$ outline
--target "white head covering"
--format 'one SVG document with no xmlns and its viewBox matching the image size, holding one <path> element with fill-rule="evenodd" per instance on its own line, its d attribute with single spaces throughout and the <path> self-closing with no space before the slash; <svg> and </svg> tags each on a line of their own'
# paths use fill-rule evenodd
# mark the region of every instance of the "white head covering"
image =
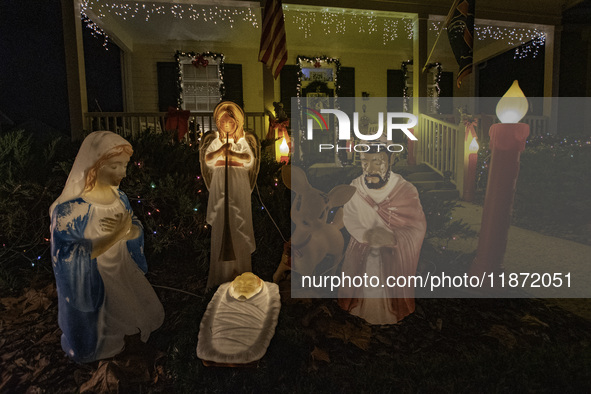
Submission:
<svg viewBox="0 0 591 394">
<path fill-rule="evenodd" d="M 117 146 L 126 145 L 132 146 L 129 142 L 122 137 L 110 131 L 97 131 L 88 135 L 84 140 L 77 155 L 61 195 L 57 198 L 51 206 L 49 212 L 50 218 L 55 207 L 59 204 L 79 197 L 83 192 L 85 187 L 87 171 L 94 166 L 97 161 L 104 155 Z"/>
</svg>

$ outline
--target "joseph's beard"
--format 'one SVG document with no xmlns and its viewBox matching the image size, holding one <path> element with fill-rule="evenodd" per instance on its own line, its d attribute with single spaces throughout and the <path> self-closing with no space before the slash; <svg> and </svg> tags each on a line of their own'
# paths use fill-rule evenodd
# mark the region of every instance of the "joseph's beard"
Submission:
<svg viewBox="0 0 591 394">
<path fill-rule="evenodd" d="M 369 189 L 380 189 L 385 186 L 389 178 L 389 172 L 387 172 L 385 178 L 384 178 L 379 174 L 375 173 L 371 174 L 367 174 L 364 176 L 364 180 L 366 185 Z M 371 183 L 373 182 L 368 182 L 368 178 L 377 178 L 379 182 Z"/>
</svg>

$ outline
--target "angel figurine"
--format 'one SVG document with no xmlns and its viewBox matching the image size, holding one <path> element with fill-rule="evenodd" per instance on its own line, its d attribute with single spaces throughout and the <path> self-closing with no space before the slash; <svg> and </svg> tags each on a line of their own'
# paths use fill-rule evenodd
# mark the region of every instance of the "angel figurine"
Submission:
<svg viewBox="0 0 591 394">
<path fill-rule="evenodd" d="M 127 195 L 118 189 L 120 181 L 126 176 L 127 165 L 133 152 L 131 145 L 125 139 L 109 131 L 97 131 L 88 135 L 82 143 L 62 193 L 50 208 L 51 226 L 51 255 L 58 295 L 58 322 L 62 331 L 61 344 L 66 354 L 76 362 L 89 362 L 114 356 L 124 348 L 124 336 L 139 333 L 142 341 L 147 341 L 150 333 L 160 327 L 164 319 L 164 310 L 152 287 L 144 275 L 147 271 L 147 265 L 143 250 L 144 239 L 142 225 L 133 214 Z"/>
<path fill-rule="evenodd" d="M 256 136 L 244 130 L 244 113 L 238 105 L 229 101 L 222 101 L 216 108 L 213 115 L 218 131 L 211 131 L 205 134 L 200 146 L 200 159 L 201 169 L 209 194 L 206 220 L 212 227 L 210 265 L 207 288 L 211 288 L 219 284 L 231 281 L 238 275 L 252 270 L 251 255 L 256 249 L 252 220 L 251 201 L 251 193 L 255 185 L 260 163 L 260 147 Z"/>
</svg>

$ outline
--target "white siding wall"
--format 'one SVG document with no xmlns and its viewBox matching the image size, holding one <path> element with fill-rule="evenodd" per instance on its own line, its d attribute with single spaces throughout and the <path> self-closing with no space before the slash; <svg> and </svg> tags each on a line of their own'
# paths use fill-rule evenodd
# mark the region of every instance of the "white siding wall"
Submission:
<svg viewBox="0 0 591 394">
<path fill-rule="evenodd" d="M 243 85 L 245 108 L 245 112 L 262 112 L 263 108 L 262 89 L 262 64 L 257 61 L 258 55 L 258 49 L 224 47 L 224 44 L 208 44 L 196 43 L 174 43 L 163 45 L 136 45 L 131 55 L 132 63 L 131 67 L 133 86 L 134 111 L 139 112 L 158 111 L 157 62 L 175 62 L 174 54 L 177 50 L 196 53 L 209 51 L 224 54 L 224 62 L 242 64 Z"/>
<path fill-rule="evenodd" d="M 134 112 L 149 112 L 158 111 L 157 62 L 173 62 L 176 50 L 200 52 L 210 51 L 224 54 L 226 63 L 242 64 L 243 84 L 244 99 L 246 112 L 263 112 L 262 63 L 258 62 L 258 48 L 238 48 L 226 46 L 222 43 L 208 44 L 196 42 L 174 43 L 163 45 L 135 45 L 131 56 L 132 62 L 131 69 L 132 77 Z M 310 57 L 323 55 L 339 58 L 342 66 L 355 68 L 355 90 L 356 96 L 360 97 L 362 92 L 369 92 L 372 97 L 387 97 L 386 74 L 388 69 L 399 69 L 402 61 L 412 58 L 412 44 L 409 40 L 407 45 L 395 51 L 387 50 L 356 51 L 346 50 L 324 50 L 317 47 L 308 47 L 288 48 L 289 52 L 288 64 L 295 64 L 297 55 L 302 55 Z M 448 58 L 444 65 L 444 70 L 456 72 L 456 65 L 454 60 Z M 279 100 L 280 94 L 279 78 L 275 84 L 275 100 Z M 287 106 L 291 103 L 283 103 Z"/>
</svg>

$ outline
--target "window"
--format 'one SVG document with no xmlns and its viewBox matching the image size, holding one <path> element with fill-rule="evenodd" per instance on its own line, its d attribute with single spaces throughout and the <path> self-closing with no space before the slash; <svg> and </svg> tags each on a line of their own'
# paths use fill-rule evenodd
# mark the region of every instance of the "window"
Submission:
<svg viewBox="0 0 591 394">
<path fill-rule="evenodd" d="M 212 112 L 221 100 L 220 87 L 221 81 L 218 60 L 209 59 L 208 64 L 204 66 L 198 63 L 198 66 L 193 65 L 192 59 L 182 59 L 181 64 L 182 108 L 186 110 L 202 112 Z"/>
</svg>

